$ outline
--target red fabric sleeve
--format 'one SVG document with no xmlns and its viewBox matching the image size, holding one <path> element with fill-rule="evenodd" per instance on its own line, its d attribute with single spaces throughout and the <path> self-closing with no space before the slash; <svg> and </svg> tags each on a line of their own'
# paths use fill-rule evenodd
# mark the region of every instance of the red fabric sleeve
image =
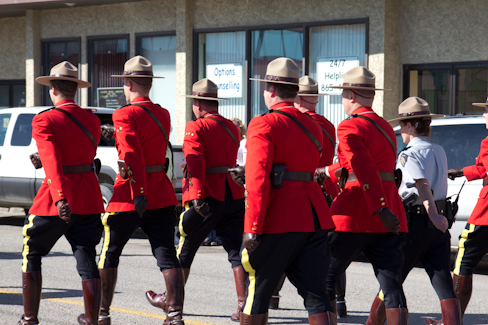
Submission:
<svg viewBox="0 0 488 325">
<path fill-rule="evenodd" d="M 188 180 L 187 178 L 189 193 L 187 199 L 190 200 L 205 198 L 204 188 L 205 180 L 205 169 L 204 146 L 204 133 L 197 121 L 191 121 L 186 124 L 184 141 L 183 146 L 183 150 L 187 164 Z"/>
</svg>

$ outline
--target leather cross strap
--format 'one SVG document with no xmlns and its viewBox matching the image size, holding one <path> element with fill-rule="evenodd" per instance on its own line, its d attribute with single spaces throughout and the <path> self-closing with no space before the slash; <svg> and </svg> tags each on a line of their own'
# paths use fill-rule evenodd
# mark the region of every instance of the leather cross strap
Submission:
<svg viewBox="0 0 488 325">
<path fill-rule="evenodd" d="M 97 146 L 97 143 L 95 139 L 91 133 L 70 113 L 65 110 L 58 108 L 55 107 L 54 110 L 58 111 L 64 114 L 72 120 L 76 125 L 82 129 L 84 133 L 88 136 L 95 148 L 96 150 Z"/>
<path fill-rule="evenodd" d="M 238 149 L 239 147 L 239 142 L 235 136 L 229 128 L 220 120 L 211 116 L 209 116 L 205 118 L 207 118 L 215 121 L 219 123 L 227 132 L 231 137 L 235 143 Z"/>
<path fill-rule="evenodd" d="M 319 125 L 323 133 L 328 137 L 332 144 L 335 151 L 335 145 L 336 145 L 334 140 L 330 134 L 324 129 L 322 125 Z"/>
<path fill-rule="evenodd" d="M 205 168 L 205 173 L 208 174 L 216 174 L 229 173 L 229 170 L 227 169 L 234 167 L 232 166 L 217 166 L 215 167 L 209 167 Z"/>
<path fill-rule="evenodd" d="M 167 133 L 160 121 L 157 118 L 148 108 L 142 105 L 138 104 L 131 104 L 132 106 L 136 106 L 144 109 L 151 117 L 157 124 L 161 130 L 165 139 L 167 145 L 169 141 Z"/>
<path fill-rule="evenodd" d="M 302 124 L 292 116 L 289 114 L 283 111 L 277 110 L 270 110 L 271 113 L 277 113 L 281 115 L 283 115 L 289 118 L 299 126 L 307 135 L 314 143 L 317 147 L 320 153 L 321 151 L 322 153 L 322 148 L 319 142 L 315 136 Z"/>
<path fill-rule="evenodd" d="M 352 113 L 352 117 L 356 117 L 364 119 L 368 121 L 374 125 L 387 139 L 389 142 L 393 150 L 395 156 L 395 160 L 396 160 L 397 154 L 397 149 L 395 145 L 390 137 L 383 128 L 375 122 L 375 121 L 368 117 L 363 115 L 353 114 Z"/>
</svg>

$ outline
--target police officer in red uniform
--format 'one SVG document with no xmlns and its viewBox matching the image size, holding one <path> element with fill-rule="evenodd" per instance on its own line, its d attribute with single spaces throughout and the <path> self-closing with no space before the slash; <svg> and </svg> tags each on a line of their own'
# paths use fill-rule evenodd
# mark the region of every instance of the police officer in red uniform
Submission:
<svg viewBox="0 0 488 325">
<path fill-rule="evenodd" d="M 326 292 L 325 279 L 328 270 L 329 258 L 327 237 L 329 229 L 334 228 L 326 201 L 319 186 L 313 179 L 313 174 L 319 163 L 322 146 L 322 132 L 319 126 L 309 115 L 301 113 L 294 106 L 295 97 L 298 91 L 299 68 L 293 60 L 286 58 L 277 58 L 268 64 L 265 79 L 251 79 L 265 82 L 264 98 L 266 106 L 270 109 L 268 113 L 254 118 L 249 125 L 247 145 L 248 151 L 245 180 L 248 193 L 244 227 L 242 263 L 249 276 L 246 301 L 241 315 L 241 324 L 267 324 L 268 308 L 271 296 L 283 273 L 298 290 L 308 311 L 310 324 L 333 324 L 335 317 Z"/>
<path fill-rule="evenodd" d="M 240 132 L 233 122 L 225 118 L 218 113 L 218 102 L 225 99 L 217 97 L 218 86 L 210 80 L 205 78 L 196 82 L 192 88 L 192 95 L 185 96 L 192 99 L 193 112 L 197 119 L 186 124 L 183 151 L 186 161 L 186 168 L 183 181 L 183 198 L 185 210 L 180 217 L 179 228 L 181 235 L 178 250 L 178 257 L 185 274 L 185 282 L 189 275 L 190 268 L 196 253 L 201 244 L 213 229 L 217 234 L 222 240 L 223 246 L 226 251 L 233 270 L 238 298 L 238 312 L 244 303 L 246 275 L 242 267 L 239 254 L 242 242 L 244 211 L 244 188 L 238 185 L 233 181 L 228 169 L 235 166 L 240 137 Z M 147 296 L 152 305 L 165 309 L 164 294 L 158 295 L 151 291 L 147 291 Z M 239 312 L 231 316 L 232 320 L 239 321 Z"/>
<path fill-rule="evenodd" d="M 363 252 L 372 264 L 379 283 L 384 290 L 387 320 L 389 324 L 406 324 L 408 317 L 406 302 L 402 287 L 400 272 L 403 261 L 402 247 L 405 242 L 405 237 L 398 234 L 407 231 L 406 215 L 395 185 L 394 171 L 396 160 L 396 138 L 391 126 L 371 109 L 375 93 L 375 77 L 373 73 L 364 67 L 356 67 L 345 73 L 343 86 L 334 86 L 334 88 L 343 88 L 342 100 L 345 111 L 350 117 L 339 125 L 337 132 L 339 144 L 338 149 L 339 164 L 348 173 L 343 173 L 342 182 L 345 186 L 342 191 L 335 199 L 331 207 L 331 212 L 336 228 L 329 236 L 332 258 L 327 283 L 329 297 L 334 297 L 336 282 L 355 256 Z M 335 181 L 335 174 L 330 170 L 329 175 Z"/>
<path fill-rule="evenodd" d="M 100 121 L 91 111 L 82 109 L 73 101 L 78 88 L 91 87 L 90 83 L 78 79 L 78 69 L 70 63 L 65 61 L 52 68 L 50 76 L 38 77 L 36 82 L 50 87 L 49 92 L 54 108 L 42 112 L 35 116 L 32 123 L 33 130 L 32 135 L 36 142 L 46 176 L 34 200 L 23 229 L 24 239 L 22 273 L 22 281 L 24 314 L 18 324 L 38 324 L 38 313 L 41 296 L 42 281 L 41 270 L 41 257 L 47 255 L 59 238 L 64 235 L 70 244 L 77 262 L 77 269 L 82 279 L 85 313 L 78 317 L 79 324 L 97 324 L 100 305 L 100 295 L 101 289 L 99 272 L 96 266 L 96 254 L 95 247 L 100 241 L 102 230 L 100 215 L 103 211 L 103 202 L 97 178 L 94 171 L 93 162 L 100 137 Z"/>
<path fill-rule="evenodd" d="M 102 221 L 105 229 L 104 242 L 99 261 L 99 265 L 103 288 L 100 324 L 110 324 L 109 308 L 113 299 L 120 256 L 125 245 L 136 229 L 140 227 L 147 235 L 158 266 L 162 272 L 167 287 L 167 317 L 164 324 L 183 324 L 182 313 L 183 309 L 184 287 L 183 274 L 179 264 L 174 246 L 174 229 L 177 223 L 176 209 L 177 199 L 171 182 L 164 171 L 170 126 L 170 116 L 168 111 L 150 100 L 149 94 L 154 76 L 151 62 L 142 56 L 136 56 L 125 63 L 123 75 L 112 76 L 123 78 L 124 91 L 128 105 L 116 110 L 113 114 L 116 145 L 119 158 L 119 172 L 114 183 L 114 192 Z M 104 136 L 110 137 L 114 130 L 104 125 Z"/>
</svg>

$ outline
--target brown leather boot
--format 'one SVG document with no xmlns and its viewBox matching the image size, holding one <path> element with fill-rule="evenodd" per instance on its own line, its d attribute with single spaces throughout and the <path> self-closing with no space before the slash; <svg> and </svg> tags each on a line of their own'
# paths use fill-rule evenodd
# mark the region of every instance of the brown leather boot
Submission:
<svg viewBox="0 0 488 325">
<path fill-rule="evenodd" d="M 117 278 L 117 268 L 104 268 L 99 270 L 101 280 L 102 290 L 102 294 L 101 307 L 99 319 L 99 325 L 111 325 L 111 320 L 109 311 L 113 299 Z"/>
<path fill-rule="evenodd" d="M 184 273 L 181 268 L 174 268 L 172 269 L 164 270 L 163 273 L 166 285 L 166 300 L 167 310 L 168 310 L 166 319 L 162 325 L 173 325 L 177 323 L 180 325 L 184 325 L 183 319 L 182 317 L 183 313 L 184 291 L 185 280 Z"/>
<path fill-rule="evenodd" d="M 461 319 L 464 314 L 470 299 L 472 292 L 472 275 L 464 276 L 453 274 L 453 283 L 454 291 L 458 300 L 459 300 L 461 313 Z"/>
<path fill-rule="evenodd" d="M 274 291 L 270 300 L 269 307 L 269 309 L 279 309 L 279 302 L 280 296 L 279 294 L 281 290 L 283 285 L 286 278 L 286 273 L 282 274 L 282 275 L 278 284 Z"/>
<path fill-rule="evenodd" d="M 166 292 L 165 292 L 161 294 L 156 294 L 154 291 L 150 290 L 146 292 L 146 297 L 150 304 L 155 307 L 160 308 L 166 313 L 168 312 L 166 301 Z M 190 268 L 182 268 L 183 273 L 185 282 L 185 285 L 188 278 L 190 270 Z"/>
<path fill-rule="evenodd" d="M 459 301 L 455 298 L 451 299 L 441 300 L 442 319 L 438 321 L 433 320 L 429 318 L 426 321 L 427 324 L 440 325 L 461 325 L 462 323 L 461 310 Z"/>
<path fill-rule="evenodd" d="M 231 316 L 231 320 L 234 321 L 238 322 L 239 320 L 240 312 L 244 304 L 246 295 L 246 291 L 247 285 L 246 287 L 247 274 L 244 270 L 242 266 L 238 266 L 233 268 L 234 277 L 235 281 L 238 303 L 237 312 L 232 315 Z"/>
<path fill-rule="evenodd" d="M 366 322 L 366 325 L 383 325 L 386 321 L 386 314 L 384 301 L 382 300 L 377 296 L 376 296 L 371 307 L 369 316 Z"/>
<path fill-rule="evenodd" d="M 347 310 L 345 298 L 346 288 L 346 274 L 344 271 L 340 277 L 336 284 L 336 290 L 337 312 L 337 316 L 342 317 L 347 317 Z"/>
<path fill-rule="evenodd" d="M 38 314 L 41 297 L 42 285 L 42 276 L 41 271 L 35 271 L 31 272 L 22 272 L 22 282 L 23 300 L 24 314 L 18 324 L 25 325 L 33 325 L 39 323 L 38 318 Z"/>
<path fill-rule="evenodd" d="M 84 314 L 79 315 L 78 320 L 79 324 L 84 325 L 98 325 L 98 319 L 100 311 L 101 299 L 101 279 L 90 279 L 88 280 L 83 280 L 82 283 L 85 312 Z"/>
<path fill-rule="evenodd" d="M 240 315 L 240 325 L 266 325 L 268 320 L 268 313 L 259 314 L 255 315 L 248 315 L 241 312 Z"/>
<path fill-rule="evenodd" d="M 308 317 L 309 323 L 311 325 L 337 325 L 337 317 L 334 313 L 330 312 L 324 312 L 322 313 L 316 314 Z"/>
<path fill-rule="evenodd" d="M 408 323 L 408 309 L 406 308 L 387 308 L 386 311 L 387 324 L 390 325 L 407 325 Z"/>
</svg>

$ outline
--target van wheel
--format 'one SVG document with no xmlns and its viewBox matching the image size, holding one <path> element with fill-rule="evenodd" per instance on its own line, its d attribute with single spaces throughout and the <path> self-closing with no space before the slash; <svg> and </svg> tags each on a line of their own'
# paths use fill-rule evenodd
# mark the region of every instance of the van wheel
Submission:
<svg viewBox="0 0 488 325">
<path fill-rule="evenodd" d="M 104 205 L 104 208 L 106 208 L 112 196 L 114 191 L 113 189 L 113 185 L 108 183 L 101 183 L 100 186 L 101 191 Z"/>
</svg>

